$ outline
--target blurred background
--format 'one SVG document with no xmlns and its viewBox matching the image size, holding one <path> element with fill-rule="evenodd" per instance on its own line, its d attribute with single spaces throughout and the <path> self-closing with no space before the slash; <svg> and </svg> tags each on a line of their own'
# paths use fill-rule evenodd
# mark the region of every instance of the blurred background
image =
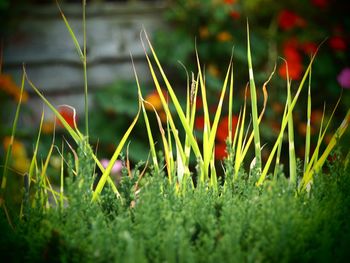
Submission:
<svg viewBox="0 0 350 263">
<path fill-rule="evenodd" d="M 162 110 L 149 73 L 140 39 L 140 32 L 143 26 L 150 36 L 159 57 L 180 97 L 186 94 L 186 73 L 179 61 L 185 66 L 188 72 L 196 72 L 194 47 L 196 42 L 201 61 L 205 68 L 210 107 L 214 113 L 233 47 L 235 80 L 234 85 L 234 124 L 244 101 L 244 89 L 248 80 L 248 68 L 246 60 L 246 23 L 248 18 L 250 27 L 252 56 L 259 101 L 261 111 L 263 99 L 261 88 L 276 64 L 276 71 L 268 87 L 269 99 L 265 116 L 261 125 L 265 159 L 279 130 L 286 97 L 286 68 L 282 57 L 287 61 L 294 94 L 313 53 L 322 42 L 320 49 L 312 69 L 312 131 L 314 142 L 317 138 L 324 107 L 327 120 L 342 93 L 342 100 L 335 114 L 333 129 L 338 126 L 350 105 L 350 65 L 349 61 L 350 19 L 347 1 L 323 0 L 288 0 L 284 1 L 262 0 L 179 0 L 168 1 L 134 0 L 92 0 L 87 2 L 87 52 L 91 143 L 98 147 L 98 158 L 110 158 L 116 146 L 137 112 L 137 90 L 131 65 L 130 52 L 133 56 L 145 98 L 156 107 L 162 118 Z M 77 121 L 82 131 L 84 124 L 83 69 L 73 42 L 54 2 L 41 0 L 0 0 L 1 50 L 0 99 L 1 110 L 0 133 L 1 148 L 0 162 L 4 161 L 4 152 L 8 143 L 21 83 L 22 66 L 24 62 L 29 78 L 59 110 L 69 123 L 73 124 L 71 109 L 59 105 L 69 105 L 77 109 Z M 45 154 L 50 146 L 55 125 L 55 118 L 26 84 L 13 153 L 12 167 L 18 174 L 26 171 L 38 131 L 40 116 L 44 108 L 45 114 L 42 142 L 40 146 L 41 157 L 45 159 Z M 307 85 L 305 86 L 296 108 L 294 116 L 297 151 L 298 157 L 303 158 L 306 117 Z M 134 162 L 147 159 L 149 152 L 148 140 L 141 118 L 131 136 L 129 158 Z M 82 12 L 80 0 L 60 0 L 60 4 L 81 45 L 83 37 L 82 30 Z M 225 107 L 216 140 L 216 156 L 219 163 L 225 156 L 225 143 L 227 124 L 227 111 Z M 200 141 L 203 127 L 202 111 L 198 102 L 196 125 L 196 135 Z M 157 134 L 158 127 L 151 110 L 150 113 L 153 131 Z M 55 136 L 62 134 L 68 137 L 58 122 Z M 52 158 L 52 168 L 59 166 Z M 325 140 L 330 140 L 330 132 Z"/>
</svg>

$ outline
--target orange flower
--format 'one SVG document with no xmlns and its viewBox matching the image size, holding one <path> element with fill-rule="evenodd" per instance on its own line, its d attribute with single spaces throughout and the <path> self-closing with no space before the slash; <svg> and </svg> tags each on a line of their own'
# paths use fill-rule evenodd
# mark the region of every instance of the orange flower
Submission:
<svg viewBox="0 0 350 263">
<path fill-rule="evenodd" d="M 288 10 L 283 10 L 279 13 L 278 17 L 278 21 L 279 27 L 283 30 L 289 30 L 295 27 L 305 27 L 306 23 L 304 19 L 293 12 Z"/>
<path fill-rule="evenodd" d="M 227 4 L 233 4 L 237 1 L 235 0 L 224 0 L 224 3 Z"/>
<path fill-rule="evenodd" d="M 228 123 L 229 119 L 228 116 L 224 116 L 219 123 L 216 135 L 216 139 L 222 142 L 225 142 L 228 136 Z M 236 134 L 235 133 L 236 128 L 238 120 L 239 119 L 235 116 L 232 116 L 232 135 Z"/>
<path fill-rule="evenodd" d="M 12 143 L 12 154 L 11 165 L 13 169 L 20 173 L 24 173 L 28 171 L 29 170 L 30 162 L 28 158 L 27 157 L 27 153 L 25 147 L 23 143 L 19 141 L 14 139 Z M 11 137 L 5 137 L 3 141 L 4 146 L 5 150 L 7 150 L 11 142 Z"/>
<path fill-rule="evenodd" d="M 207 27 L 200 27 L 199 30 L 199 34 L 200 38 L 204 39 L 209 37 L 209 31 Z"/>
<path fill-rule="evenodd" d="M 44 121 L 42 125 L 42 132 L 45 134 L 49 134 L 53 132 L 54 128 L 54 122 L 51 120 L 47 120 L 49 121 Z"/>
<path fill-rule="evenodd" d="M 16 85 L 16 84 L 10 75 L 4 74 L 0 74 L 0 90 L 2 90 L 9 95 L 13 97 L 18 101 L 19 101 L 20 96 L 21 92 L 21 88 Z M 25 91 L 23 91 L 22 96 L 22 102 L 26 102 L 28 99 L 28 93 Z"/>
<path fill-rule="evenodd" d="M 148 103 L 145 103 L 145 108 L 148 110 L 153 110 L 152 106 L 153 106 L 155 110 L 161 110 L 163 109 L 162 105 L 161 100 L 157 91 L 155 89 L 153 92 L 147 95 L 145 99 Z M 162 91 L 164 96 L 166 95 L 166 92 L 164 91 Z"/>
<path fill-rule="evenodd" d="M 60 114 L 68 124 L 70 127 L 75 128 L 76 124 L 76 114 L 75 109 L 67 105 L 61 105 L 63 106 L 59 106 L 58 111 Z M 57 124 L 62 127 L 64 127 L 62 123 L 58 118 L 57 120 Z"/>
<path fill-rule="evenodd" d="M 213 64 L 209 64 L 208 66 L 208 70 L 209 74 L 215 77 L 218 77 L 220 74 L 220 72 L 217 66 Z"/>
<path fill-rule="evenodd" d="M 219 35 L 218 33 L 216 37 L 219 42 L 227 42 L 231 40 L 232 40 L 232 35 L 227 31 L 223 31 L 219 33 Z"/>
</svg>

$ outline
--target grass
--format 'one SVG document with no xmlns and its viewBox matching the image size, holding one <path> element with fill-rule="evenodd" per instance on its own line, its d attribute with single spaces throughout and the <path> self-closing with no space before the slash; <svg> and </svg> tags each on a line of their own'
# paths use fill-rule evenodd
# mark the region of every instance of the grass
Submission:
<svg viewBox="0 0 350 263">
<path fill-rule="evenodd" d="M 80 131 L 75 122 L 72 128 L 55 108 L 43 95 L 31 80 L 23 67 L 22 92 L 25 81 L 57 117 L 73 141 L 73 146 L 65 140 L 58 146 L 54 133 L 49 151 L 43 159 L 38 156 L 43 118 L 43 112 L 28 174 L 24 175 L 24 184 L 16 186 L 19 193 L 23 187 L 23 200 L 18 210 L 15 206 L 8 211 L 6 204 L 11 197 L 7 190 L 7 177 L 12 145 L 8 147 L 1 184 L 1 230 L 4 234 L 1 240 L 1 255 L 6 255 L 17 261 L 85 261 L 161 262 L 235 261 L 341 261 L 348 256 L 347 247 L 349 243 L 350 227 L 348 222 L 350 202 L 349 152 L 344 159 L 339 152 L 336 161 L 330 162 L 326 160 L 334 150 L 347 129 L 350 121 L 350 109 L 328 144 L 323 147 L 324 138 L 337 107 L 333 111 L 325 127 L 321 126 L 315 149 L 311 155 L 310 123 L 311 115 L 311 69 L 317 54 L 313 55 L 295 94 L 291 92 L 292 82 L 287 78 L 286 89 L 287 97 L 280 130 L 266 161 L 261 159 L 262 141 L 259 125 L 264 115 L 268 98 L 268 85 L 275 71 L 276 66 L 262 88 L 264 98 L 263 107 L 259 115 L 249 39 L 249 28 L 247 23 L 247 54 L 249 77 L 244 104 L 240 112 L 237 125 L 234 130 L 232 121 L 234 98 L 234 65 L 232 56 L 229 63 L 214 116 L 210 116 L 206 88 L 205 74 L 196 49 L 197 73 L 187 77 L 187 88 L 186 104 L 183 108 L 161 64 L 145 30 L 141 31 L 141 40 L 152 78 L 166 115 L 166 122 L 162 123 L 155 108 L 144 99 L 136 68 L 133 66 L 138 92 L 138 112 L 115 149 L 107 168 L 103 167 L 89 141 L 86 64 L 85 1 L 83 1 L 84 47 L 82 51 L 75 35 L 61 9 L 62 18 L 82 60 L 84 69 L 85 119 L 85 134 Z M 122 152 L 135 125 L 143 115 L 150 146 L 151 164 L 141 162 L 131 169 L 127 154 L 124 158 Z M 304 167 L 299 171 L 295 152 L 293 110 L 303 90 L 308 79 L 307 128 Z M 228 92 L 228 122 L 227 155 L 221 168 L 215 161 L 215 139 L 225 99 Z M 59 188 L 55 191 L 47 172 L 54 151 L 60 155 Z M 196 100 L 201 96 L 204 114 L 204 127 L 202 144 L 196 137 L 194 126 L 196 115 Z M 116 184 L 111 177 L 111 170 L 118 158 L 123 158 L 124 164 L 121 182 Z M 285 177 L 280 167 L 280 154 L 289 154 L 289 178 Z M 252 132 L 247 125 L 247 93 L 249 87 L 250 95 Z M 21 104 L 20 99 L 15 115 L 11 137 L 13 143 Z M 254 158 L 248 171 L 244 170 L 243 164 L 249 162 L 247 153 L 254 148 Z M 150 113 L 156 116 L 158 127 L 151 127 L 149 120 Z M 288 151 L 283 151 L 283 136 L 288 133 Z M 159 129 L 162 144 L 155 142 L 155 129 Z M 10 247 L 15 251 L 26 252 L 13 254 L 4 251 Z M 217 170 L 223 168 L 223 177 L 218 177 Z M 195 170 L 190 161 L 193 157 L 196 161 Z M 175 113 L 171 113 L 170 107 L 175 107 Z M 154 110 L 147 113 L 146 108 Z M 167 96 L 162 88 L 166 88 Z"/>
</svg>

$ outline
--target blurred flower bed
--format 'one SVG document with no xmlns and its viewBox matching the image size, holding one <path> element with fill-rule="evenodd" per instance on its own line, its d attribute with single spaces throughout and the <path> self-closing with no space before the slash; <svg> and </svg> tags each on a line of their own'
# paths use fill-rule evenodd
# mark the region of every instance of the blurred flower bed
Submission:
<svg viewBox="0 0 350 263">
<path fill-rule="evenodd" d="M 260 88 L 270 75 L 276 63 L 276 72 L 267 87 L 269 98 L 266 114 L 262 123 L 262 135 L 267 141 L 277 135 L 268 133 L 264 126 L 274 127 L 278 132 L 287 91 L 285 87 L 287 75 L 286 64 L 284 60 L 288 63 L 289 76 L 292 81 L 292 94 L 296 90 L 312 54 L 321 46 L 312 69 L 312 81 L 311 85 L 313 109 L 312 116 L 312 133 L 317 136 L 321 121 L 324 105 L 326 105 L 326 121 L 342 93 L 342 99 L 336 114 L 341 116 L 350 105 L 350 81 L 349 46 L 350 18 L 346 12 L 346 3 L 341 1 L 319 0 L 286 1 L 258 0 L 245 1 L 231 0 L 174 0 L 165 17 L 170 25 L 169 32 L 159 32 L 156 38 L 156 49 L 161 60 L 173 68 L 179 60 L 187 67 L 188 71 L 196 71 L 194 46 L 195 42 L 202 63 L 206 69 L 206 81 L 214 96 L 209 96 L 213 105 L 217 103 L 217 93 L 225 76 L 229 59 L 233 49 L 235 80 L 235 95 L 234 107 L 238 115 L 244 99 L 244 88 L 248 80 L 246 56 L 246 24 L 248 19 L 250 27 L 253 65 L 256 82 L 259 91 L 258 98 L 262 107 L 263 96 Z M 306 116 L 301 114 L 294 114 L 296 140 L 303 140 L 306 128 Z M 305 112 L 307 95 L 301 97 L 298 108 L 301 112 Z M 223 142 L 217 137 L 217 144 L 223 147 L 221 157 L 225 155 Z M 175 80 L 185 75 L 181 66 Z M 301 155 L 304 149 L 298 149 Z"/>
<path fill-rule="evenodd" d="M 214 112 L 231 53 L 233 49 L 235 79 L 233 124 L 237 123 L 238 115 L 244 100 L 244 89 L 248 80 L 246 57 L 246 18 L 249 19 L 254 70 L 258 91 L 258 97 L 261 107 L 263 98 L 260 89 L 277 64 L 276 72 L 268 86 L 269 99 L 266 112 L 262 124 L 262 136 L 267 143 L 277 135 L 287 93 L 285 89 L 286 75 L 286 65 L 280 57 L 284 58 L 288 63 L 289 76 L 292 80 L 292 92 L 295 90 L 310 59 L 310 55 L 316 51 L 318 45 L 323 41 L 312 70 L 312 93 L 313 109 L 311 121 L 313 138 L 316 138 L 321 124 L 323 108 L 326 103 L 326 118 L 332 111 L 343 89 L 342 99 L 336 115 L 343 116 L 350 103 L 350 80 L 349 45 L 350 19 L 346 12 L 346 3 L 324 0 L 285 1 L 259 0 L 242 1 L 234 0 L 174 0 L 165 16 L 170 26 L 169 31 L 159 31 L 154 40 L 157 53 L 162 63 L 167 63 L 178 91 L 185 93 L 185 73 L 178 61 L 184 64 L 188 71 L 196 74 L 195 55 L 195 40 L 202 64 L 205 64 L 207 85 L 211 92 L 208 98 Z M 91 141 L 97 147 L 100 158 L 109 158 L 118 142 L 137 112 L 137 90 L 135 82 L 118 82 L 94 94 L 94 105 L 90 119 Z M 2 118 L 0 130 L 0 139 L 5 150 L 13 116 L 7 116 L 5 110 L 7 104 L 15 105 L 20 89 L 9 75 L 3 74 L 0 77 L 0 98 L 2 106 Z M 130 161 L 147 160 L 149 152 L 148 142 L 143 122 L 139 121 L 133 134 L 129 152 Z M 32 152 L 33 142 L 25 140 L 38 132 L 24 126 L 25 133 L 19 134 L 15 153 L 18 153 L 18 164 L 27 165 L 27 152 Z M 296 110 L 300 109 L 301 114 L 294 114 L 296 141 L 304 140 L 306 129 L 306 93 L 301 98 Z M 216 139 L 216 156 L 220 161 L 226 156 L 225 143 L 228 118 L 224 109 Z M 161 120 L 165 121 L 159 98 L 151 83 L 143 84 L 144 97 L 156 109 Z M 42 152 L 47 151 L 51 143 L 55 120 L 43 122 Z M 198 110 L 195 125 L 199 141 L 203 128 L 201 105 L 197 105 Z M 59 112 L 72 124 L 72 111 L 62 108 Z M 158 125 L 154 113 L 150 122 L 154 131 L 158 133 Z M 64 132 L 58 123 L 56 123 L 57 134 Z M 12 167 L 18 171 L 24 170 L 13 162 Z M 267 132 L 266 126 L 274 128 L 275 133 Z M 26 102 L 28 94 L 24 93 L 22 100 Z M 302 157 L 303 149 L 298 149 L 299 157 Z M 83 121 L 83 117 L 77 116 L 77 122 Z M 334 120 L 334 126 L 339 125 L 339 120 Z M 268 154 L 269 144 L 265 149 Z M 149 111 L 154 111 L 150 106 Z"/>
</svg>

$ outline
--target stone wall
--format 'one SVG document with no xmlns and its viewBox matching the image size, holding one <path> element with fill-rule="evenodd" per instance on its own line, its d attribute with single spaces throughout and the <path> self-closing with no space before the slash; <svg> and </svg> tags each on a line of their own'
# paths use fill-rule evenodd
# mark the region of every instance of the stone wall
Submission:
<svg viewBox="0 0 350 263">
<path fill-rule="evenodd" d="M 4 55 L 4 72 L 12 74 L 19 84 L 21 79 L 22 69 L 22 63 L 25 63 L 28 76 L 54 105 L 67 104 L 74 106 L 80 113 L 83 109 L 84 102 L 83 93 L 83 72 L 81 63 L 70 35 L 55 5 L 47 5 L 43 6 L 36 6 L 27 10 L 26 14 L 20 18 L 20 23 L 14 34 L 5 42 Z M 90 94 L 97 90 L 117 80 L 134 80 L 131 63 L 130 52 L 132 53 L 140 78 L 145 81 L 149 80 L 150 75 L 146 63 L 140 39 L 140 32 L 144 26 L 150 36 L 157 29 L 163 26 L 162 13 L 166 7 L 163 1 L 149 3 L 143 2 L 89 4 L 86 11 L 87 26 L 88 83 Z M 83 41 L 82 26 L 82 10 L 80 4 L 64 4 L 62 8 L 81 45 Z M 39 117 L 42 109 L 40 100 L 33 93 L 30 88 L 26 87 L 31 95 L 28 104 Z M 49 113 L 48 118 L 52 117 Z"/>
</svg>

